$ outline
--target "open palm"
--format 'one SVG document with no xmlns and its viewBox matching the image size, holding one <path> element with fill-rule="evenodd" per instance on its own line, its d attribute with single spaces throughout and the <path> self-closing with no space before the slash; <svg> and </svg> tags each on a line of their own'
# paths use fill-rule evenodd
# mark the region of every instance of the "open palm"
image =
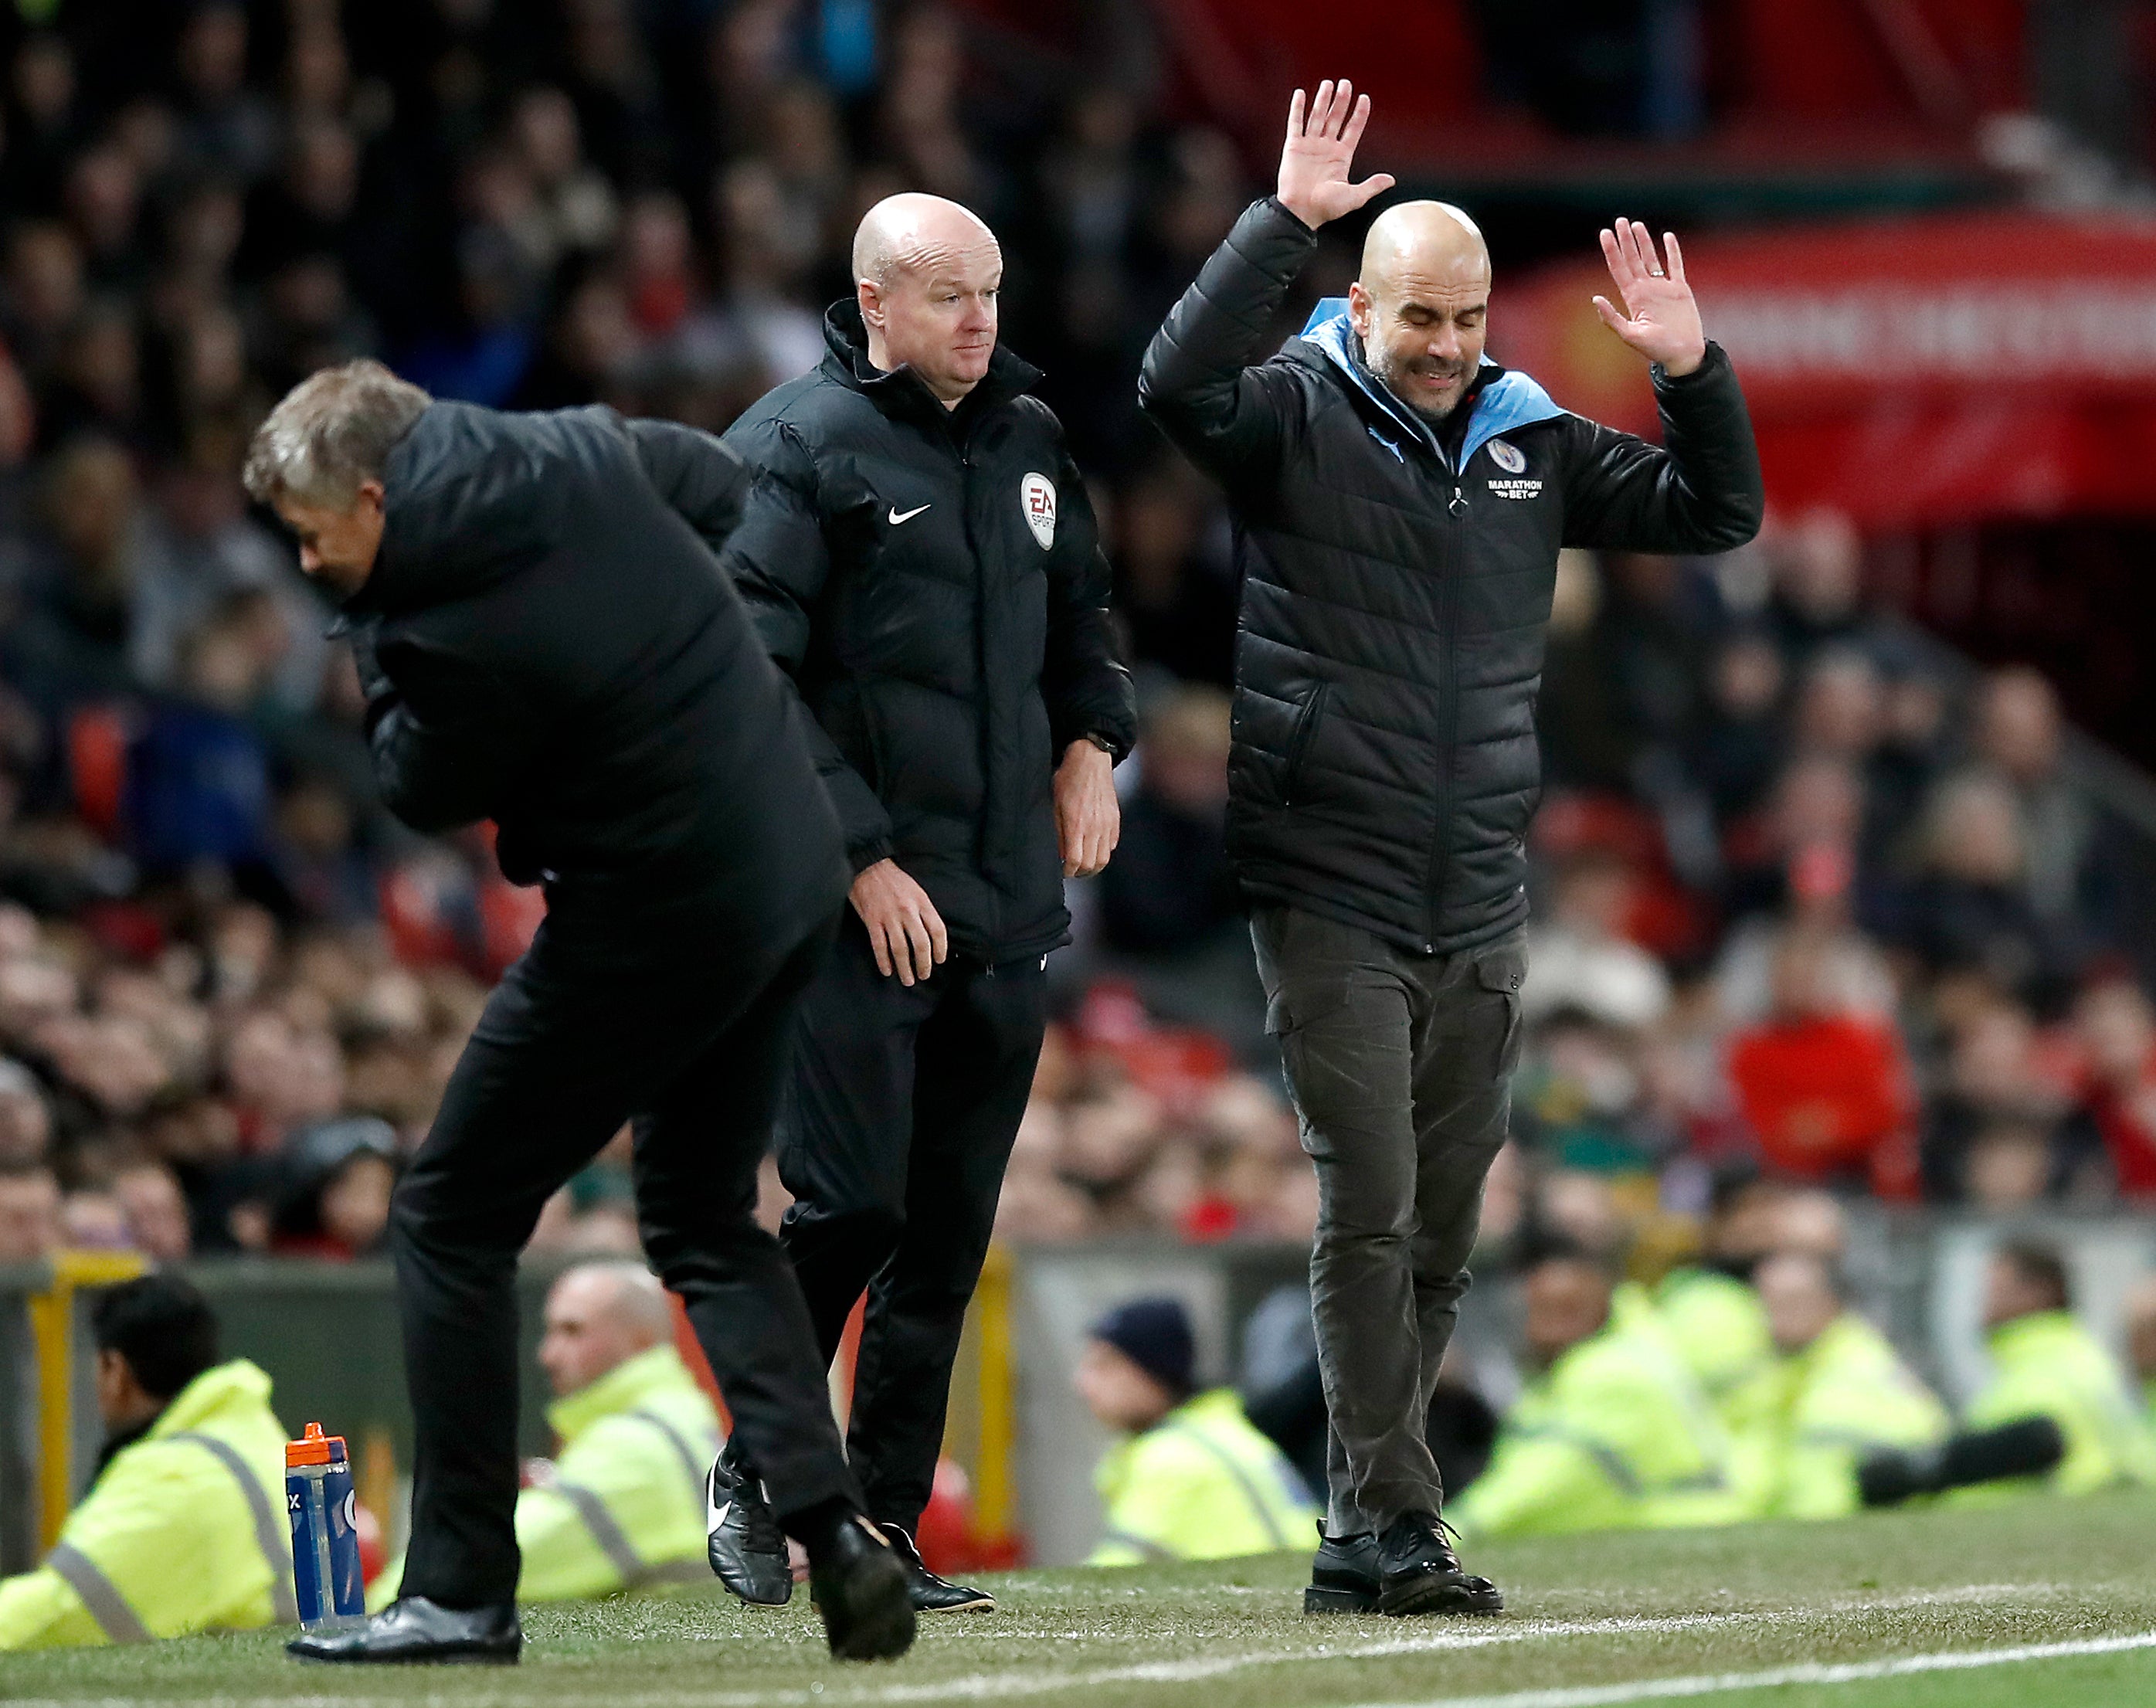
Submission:
<svg viewBox="0 0 2156 1708">
<path fill-rule="evenodd" d="M 1697 304 L 1686 279 L 1681 252 L 1674 233 L 1664 233 L 1668 267 L 1665 268 L 1645 226 L 1621 218 L 1600 233 L 1601 246 L 1614 283 L 1625 306 L 1621 315 L 1604 296 L 1593 299 L 1601 319 L 1625 344 L 1677 377 L 1693 372 L 1705 357 L 1705 339 Z"/>
<path fill-rule="evenodd" d="M 1389 174 L 1377 174 L 1358 183 L 1349 179 L 1354 155 L 1372 108 L 1368 95 L 1357 99 L 1346 79 L 1335 85 L 1329 80 L 1320 83 L 1306 115 L 1306 92 L 1298 88 L 1292 95 L 1286 136 L 1278 177 L 1277 200 L 1312 228 L 1356 210 L 1395 182 Z"/>
</svg>

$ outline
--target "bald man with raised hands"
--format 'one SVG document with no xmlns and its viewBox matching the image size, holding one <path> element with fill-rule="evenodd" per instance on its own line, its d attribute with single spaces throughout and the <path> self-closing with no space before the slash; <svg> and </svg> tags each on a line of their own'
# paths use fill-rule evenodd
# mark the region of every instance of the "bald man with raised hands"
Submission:
<svg viewBox="0 0 2156 1708">
<path fill-rule="evenodd" d="M 873 207 L 855 236 L 855 294 L 829 309 L 821 367 L 753 405 L 725 438 L 757 476 L 723 557 L 767 645 L 804 701 L 816 762 L 839 815 L 855 877 L 839 938 L 805 1002 L 793 1097 L 778 1140 L 781 1177 L 795 1199 L 781 1230 L 829 1360 L 865 1290 L 868 1300 L 855 1372 L 848 1455 L 875 1518 L 908 1567 L 920 1612 L 988 1609 L 991 1598 L 930 1573 L 911 1545 L 940 1450 L 951 1370 L 1043 1039 L 1046 956 L 1069 936 L 1062 880 L 1100 871 L 1115 845 L 1119 822 L 1111 770 L 1133 740 L 1132 690 L 1107 623 L 1109 575 L 1086 490 L 1052 412 L 1029 393 L 1040 373 L 998 344 L 1001 253 L 991 231 L 963 207 L 932 196 L 905 193 Z M 784 1551 L 753 1465 L 727 1456 L 712 1471 L 711 1560 L 724 1582 L 749 1602 L 783 1602 L 790 1588 Z"/>
<path fill-rule="evenodd" d="M 1286 1072 L 1322 1192 L 1312 1290 L 1330 1425 L 1328 1511 L 1305 1607 L 1314 1611 L 1495 1612 L 1496 1587 L 1464 1572 L 1447 1541 L 1424 1421 L 1467 1276 L 1486 1171 L 1508 1131 L 1509 1084 L 1521 1044 L 1527 829 L 1541 784 L 1533 710 L 1561 547 L 1706 554 L 1751 539 L 1763 508 L 1759 464 L 1743 402 L 1727 356 L 1705 338 L 1677 244 L 1621 219 L 1601 234 L 1615 300 L 1595 300 L 1609 331 L 1649 361 L 1664 433 L 1661 447 L 1581 418 L 1485 355 L 1492 274 L 1481 233 L 1463 211 L 1432 201 L 1395 204 L 1373 221 L 1350 295 L 1320 303 L 1301 335 L 1268 358 L 1267 334 L 1327 223 L 1358 211 L 1394 182 L 1351 174 L 1370 105 L 1344 82 L 1294 94 L 1276 194 L 1250 207 L 1172 312 L 1145 356 L 1140 398 L 1152 417 L 1229 495 L 1242 582 L 1228 837 Z"/>
</svg>

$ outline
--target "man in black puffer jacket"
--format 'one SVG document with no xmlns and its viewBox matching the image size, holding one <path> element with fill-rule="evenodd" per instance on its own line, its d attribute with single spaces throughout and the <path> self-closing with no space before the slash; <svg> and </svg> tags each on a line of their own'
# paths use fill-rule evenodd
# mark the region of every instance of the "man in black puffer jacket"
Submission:
<svg viewBox="0 0 2156 1708">
<path fill-rule="evenodd" d="M 808 1001 L 794 1095 L 780 1136 L 780 1175 L 795 1198 L 782 1231 L 829 1357 L 867 1289 L 848 1444 L 875 1518 L 908 1562 L 921 1611 L 987 1608 L 990 1597 L 939 1579 L 919 1564 L 910 1536 L 929 1497 L 963 1320 L 986 1254 L 1005 1164 L 1028 1097 L 1045 1025 L 1045 954 L 1068 937 L 1061 880 L 1105 865 L 1118 827 L 1111 770 L 1134 736 L 1132 690 L 1107 625 L 1108 574 L 1086 494 L 1053 413 L 1029 393 L 1039 373 L 997 344 L 1000 251 L 988 228 L 962 207 L 932 196 L 901 194 L 870 209 L 855 242 L 856 295 L 829 310 L 823 365 L 752 406 L 726 437 L 760 474 L 725 557 L 766 641 L 814 715 L 817 762 L 837 807 L 854 871 L 850 914 Z M 745 1599 L 784 1601 L 791 1582 L 742 1455 L 728 1455 L 715 1477 L 732 1495 L 711 1538 L 713 1565 Z"/>
<path fill-rule="evenodd" d="M 865 1658 L 901 1651 L 914 1620 L 897 1558 L 862 1522 L 859 1486 L 844 1461 L 808 1313 L 778 1245 L 753 1222 L 756 1178 L 785 1083 L 799 999 L 823 954 L 845 885 L 841 841 L 794 706 L 715 557 L 737 515 L 747 471 L 709 435 L 593 408 L 523 417 L 432 400 L 375 362 L 320 372 L 278 405 L 250 449 L 247 483 L 298 535 L 302 568 L 339 594 L 363 683 L 376 771 L 388 807 L 414 828 L 434 832 L 493 819 L 504 874 L 547 886 L 547 917 L 490 1000 L 393 1205 L 392 1234 L 417 1435 L 411 1536 L 399 1602 L 357 1630 L 303 1636 L 293 1652 L 326 1661 L 517 1658 L 516 1262 L 546 1202 L 634 1115 L 638 1205 L 645 1251 L 687 1311 L 735 1417 L 775 1487 L 782 1518 L 808 1548 L 834 1653 Z"/>
<path fill-rule="evenodd" d="M 1462 1572 L 1445 1539 L 1424 1420 L 1457 1310 L 1487 1165 L 1506 1136 L 1525 964 L 1525 836 L 1540 787 L 1533 712 L 1560 546 L 1697 553 L 1734 548 L 1758 529 L 1763 490 L 1746 410 L 1726 356 L 1705 341 L 1673 239 L 1666 274 L 1645 231 L 1621 220 L 1602 240 L 1626 311 L 1596 300 L 1605 324 L 1654 363 L 1665 448 L 1569 415 L 1532 381 L 1482 358 L 1491 269 L 1479 233 L 1459 210 L 1426 202 L 1394 207 L 1373 223 L 1350 299 L 1321 305 L 1301 337 L 1264 362 L 1259 341 L 1316 246 L 1315 227 L 1361 207 L 1391 179 L 1348 180 L 1369 103 L 1324 83 L 1306 116 L 1296 92 L 1276 195 L 1250 208 L 1172 313 L 1147 354 L 1140 396 L 1156 421 L 1228 490 L 1243 577 L 1228 838 L 1287 1073 L 1322 1193 L 1312 1284 L 1332 1432 L 1328 1521 L 1306 1607 L 1402 1613 L 1492 1610 L 1496 1590 Z"/>
</svg>

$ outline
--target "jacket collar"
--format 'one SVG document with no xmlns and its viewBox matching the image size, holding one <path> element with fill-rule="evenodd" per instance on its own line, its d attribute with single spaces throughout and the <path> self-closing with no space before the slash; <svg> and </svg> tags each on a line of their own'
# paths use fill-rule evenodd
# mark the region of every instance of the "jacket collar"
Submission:
<svg viewBox="0 0 2156 1708">
<path fill-rule="evenodd" d="M 566 1445 L 603 1418 L 633 1409 L 659 1396 L 685 1392 L 701 1393 L 674 1346 L 663 1344 L 632 1357 L 579 1389 L 554 1402 L 547 1410 L 548 1423 Z"/>
<path fill-rule="evenodd" d="M 242 1358 L 217 1365 L 200 1373 L 176 1395 L 146 1433 L 149 1439 L 160 1439 L 198 1428 L 234 1404 L 268 1409 L 271 1391 L 271 1378 L 253 1362 Z"/>
<path fill-rule="evenodd" d="M 1031 391 L 1042 377 L 1041 371 L 1014 355 L 999 341 L 985 377 L 956 410 L 947 410 L 909 366 L 889 372 L 875 367 L 869 358 L 865 327 L 856 300 L 847 297 L 832 304 L 825 315 L 824 329 L 827 351 L 819 369 L 826 377 L 865 394 L 886 413 L 949 422 L 984 410 Z"/>
<path fill-rule="evenodd" d="M 1327 298 L 1317 304 L 1300 337 L 1320 354 L 1343 378 L 1440 464 L 1451 466 L 1435 428 L 1370 373 L 1356 344 L 1346 298 Z M 1483 444 L 1507 432 L 1565 414 L 1538 383 L 1522 373 L 1506 370 L 1485 356 L 1479 387 L 1470 402 L 1471 416 L 1459 458 L 1463 469 Z"/>
</svg>

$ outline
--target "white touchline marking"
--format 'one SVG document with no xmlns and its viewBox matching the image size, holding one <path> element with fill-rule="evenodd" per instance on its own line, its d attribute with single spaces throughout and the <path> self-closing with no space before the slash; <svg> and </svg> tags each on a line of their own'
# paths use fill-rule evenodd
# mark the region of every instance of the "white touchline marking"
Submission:
<svg viewBox="0 0 2156 1708">
<path fill-rule="evenodd" d="M 1288 1649 L 1250 1650 L 1188 1659 L 1064 1671 L 978 1673 L 916 1682 L 861 1686 L 824 1685 L 752 1691 L 683 1690 L 580 1694 L 549 1689 L 551 1708 L 875 1708 L 874 1705 L 1024 1698 L 1126 1683 L 1194 1683 L 1254 1668 L 1351 1661 L 1517 1644 L 1557 1638 L 1650 1636 L 1757 1625 L 1793 1625 L 1845 1614 L 2060 1594 L 2066 1586 L 1981 1583 L 1871 1598 L 1840 1598 L 1812 1607 L 1594 1619 L 1480 1621 L 1399 1639 Z M 528 1692 L 478 1691 L 388 1696 L 303 1694 L 159 1697 L 159 1708 L 531 1708 Z M 1585 1708 L 1645 1700 L 1686 1686 L 1702 1695 L 1702 1677 L 1578 1688 L 1630 1694 L 1569 1697 L 1563 1690 L 1424 1704 L 1362 1705 L 1362 1708 Z M 2156 1646 L 2155 1634 L 2015 1649 L 1957 1651 L 1853 1666 L 1911 1666 L 1923 1670 Z M 12 1699 L 8 1708 L 141 1708 L 141 1698 Z M 1716 1690 L 1759 1688 L 1749 1680 L 1811 1682 L 1814 1670 L 1794 1668 L 1768 1674 L 1731 1674 Z M 573 1664 L 547 1668 L 550 1684 L 583 1668 Z M 689 1636 L 670 1640 L 725 1642 L 730 1636 Z"/>
<path fill-rule="evenodd" d="M 1800 1685 L 1830 1685 L 1875 1681 L 1914 1675 L 1983 1669 L 2004 1665 L 2156 1649 L 2156 1632 L 2128 1636 L 2073 1640 L 1999 1649 L 1938 1652 L 1878 1661 L 1830 1664 L 1810 1664 L 1748 1673 L 1696 1675 L 1604 1685 L 1559 1688 L 1466 1698 L 1435 1699 L 1415 1704 L 1360 1705 L 1360 1708 L 1614 1708 L 1618 1705 L 1703 1696 Z"/>
</svg>

